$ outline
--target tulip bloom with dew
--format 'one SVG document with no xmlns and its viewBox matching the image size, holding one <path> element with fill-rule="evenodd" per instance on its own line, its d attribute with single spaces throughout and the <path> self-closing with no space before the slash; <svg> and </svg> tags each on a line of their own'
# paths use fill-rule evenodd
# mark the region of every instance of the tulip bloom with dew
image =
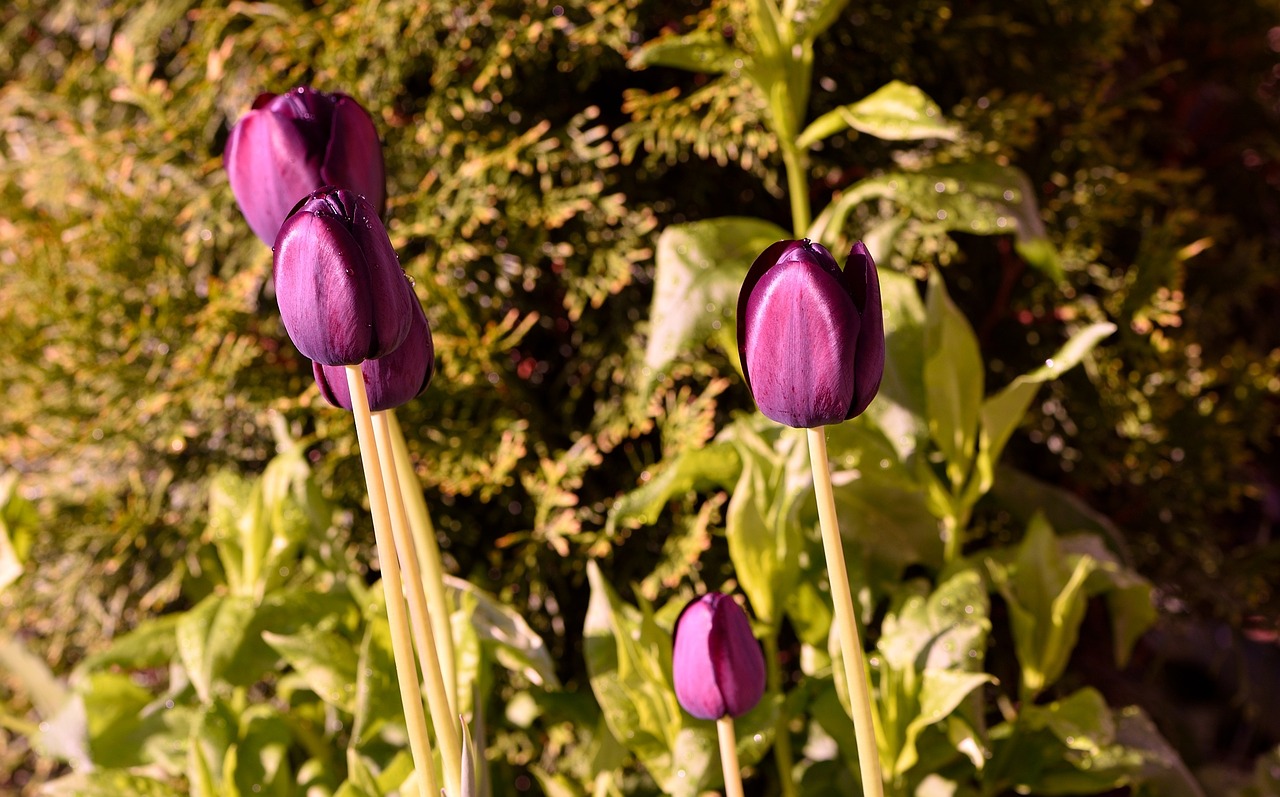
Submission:
<svg viewBox="0 0 1280 797">
<path fill-rule="evenodd" d="M 377 359 L 367 359 L 361 364 L 371 412 L 378 413 L 404 405 L 418 396 L 427 388 L 434 371 L 434 354 L 433 341 L 426 317 L 419 304 L 415 303 L 413 321 L 406 339 L 396 350 Z M 344 367 L 313 362 L 313 372 L 322 397 L 331 405 L 351 411 L 353 406 Z"/>
<path fill-rule="evenodd" d="M 299 200 L 322 186 L 335 185 L 363 195 L 380 213 L 385 201 L 385 172 L 380 142 L 371 117 L 356 101 L 346 95 L 325 93 L 303 86 L 280 95 L 262 94 L 256 99 L 251 110 L 236 123 L 229 136 L 223 158 L 233 193 L 254 234 L 270 246 L 275 241 L 279 228 Z"/>
<path fill-rule="evenodd" d="M 421 308 L 374 207 L 367 199 L 351 191 L 329 187 L 314 192 L 301 201 L 279 230 L 274 249 L 274 274 L 277 299 L 285 328 L 298 350 L 314 362 L 330 366 L 355 365 L 393 353 L 406 340 Z"/>
<path fill-rule="evenodd" d="M 745 379 L 761 412 L 772 420 L 792 427 L 812 428 L 848 420 L 864 411 L 878 391 L 884 368 L 885 342 L 879 283 L 875 264 L 861 241 L 854 245 L 842 271 L 827 248 L 806 239 L 779 241 L 764 251 L 751 266 L 739 296 L 737 323 L 739 351 Z"/>
<path fill-rule="evenodd" d="M 764 694 L 766 682 L 765 662 L 761 648 L 753 634 L 746 614 L 731 597 L 717 592 L 697 597 L 683 610 L 676 624 L 673 643 L 673 675 L 677 700 L 686 711 L 697 718 L 709 720 L 741 716 L 756 706 Z"/>
</svg>

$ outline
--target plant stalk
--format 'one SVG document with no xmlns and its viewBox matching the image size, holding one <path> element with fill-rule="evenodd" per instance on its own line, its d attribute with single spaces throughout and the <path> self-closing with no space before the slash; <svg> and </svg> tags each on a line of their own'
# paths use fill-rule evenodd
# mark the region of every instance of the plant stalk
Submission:
<svg viewBox="0 0 1280 797">
<path fill-rule="evenodd" d="M 380 469 L 364 378 L 359 365 L 345 367 L 370 504 L 391 636 L 394 661 L 409 737 L 411 753 L 419 779 L 421 797 L 436 797 L 440 792 L 436 782 L 433 761 L 404 598 L 400 571 L 390 533 L 390 514 L 385 486 Z"/>
<path fill-rule="evenodd" d="M 744 797 L 744 792 L 736 746 L 736 736 L 732 716 L 727 715 L 717 720 L 717 727 L 721 760 L 725 784 L 725 797 Z"/>
<path fill-rule="evenodd" d="M 834 603 L 834 613 L 852 711 L 864 796 L 883 797 L 884 789 L 876 740 L 874 712 L 872 708 L 869 679 L 855 618 L 852 596 L 838 524 L 829 467 L 824 427 L 807 430 L 811 464 L 827 569 Z"/>
<path fill-rule="evenodd" d="M 450 716 L 459 717 L 456 666 L 450 609 L 444 587 L 444 568 L 435 532 L 420 485 L 416 477 L 403 433 L 394 410 L 388 410 L 385 415 L 389 425 L 397 475 L 409 520 L 409 525 L 418 559 L 422 571 L 428 610 L 435 637 L 442 676 L 449 699 Z"/>
<path fill-rule="evenodd" d="M 785 700 L 776 725 L 773 749 L 778 771 L 782 797 L 798 797 L 792 774 L 794 767 L 790 733 L 790 718 L 785 709 Z M 783 694 L 783 685 L 778 660 L 777 628 L 772 626 L 763 641 L 766 663 L 767 684 L 769 691 Z"/>
</svg>

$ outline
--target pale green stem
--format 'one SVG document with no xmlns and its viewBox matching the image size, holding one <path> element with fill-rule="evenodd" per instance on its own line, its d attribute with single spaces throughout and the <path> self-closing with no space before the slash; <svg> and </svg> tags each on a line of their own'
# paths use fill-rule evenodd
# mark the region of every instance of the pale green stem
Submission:
<svg viewBox="0 0 1280 797">
<path fill-rule="evenodd" d="M 390 629 L 394 661 L 415 769 L 419 773 L 420 797 L 436 797 L 440 792 L 436 784 L 433 761 L 406 609 L 400 570 L 390 532 L 390 514 L 385 486 L 380 468 L 372 421 L 364 379 L 359 366 L 346 366 L 346 372 L 370 505 Z"/>
<path fill-rule="evenodd" d="M 744 797 L 744 792 L 736 746 L 736 736 L 732 716 L 727 715 L 717 720 L 717 726 L 721 760 L 725 784 L 725 797 Z"/>
<path fill-rule="evenodd" d="M 435 637 L 442 677 L 450 700 L 451 716 L 458 716 L 458 693 L 454 647 L 449 608 L 444 587 L 444 571 L 438 542 L 420 485 L 416 477 L 402 430 L 394 411 L 386 411 L 386 416 L 395 457 L 396 472 L 409 517 L 409 524 L 422 573 L 428 608 Z"/>
<path fill-rule="evenodd" d="M 830 474 L 824 428 L 807 429 L 811 464 L 825 556 L 834 605 L 835 619 L 850 700 L 864 794 L 870 797 L 884 797 L 884 787 L 876 741 L 875 722 L 869 679 L 855 618 L 852 596 L 836 514 L 834 496 Z"/>
<path fill-rule="evenodd" d="M 775 728 L 774 753 L 783 797 L 798 797 L 792 774 L 794 767 L 790 733 L 790 717 L 785 710 L 785 701 Z M 777 628 L 772 626 L 763 641 L 766 660 L 766 668 L 768 687 L 770 691 L 783 695 L 783 686 L 778 659 Z"/>
<path fill-rule="evenodd" d="M 383 477 L 386 483 L 391 513 L 393 540 L 406 587 L 412 630 L 425 683 L 427 699 L 443 762 L 444 776 L 449 794 L 458 797 L 462 794 L 462 751 L 456 713 L 450 704 L 440 669 L 440 658 L 423 587 L 423 582 L 396 469 L 386 414 L 381 412 L 373 415 L 373 426 Z"/>
</svg>

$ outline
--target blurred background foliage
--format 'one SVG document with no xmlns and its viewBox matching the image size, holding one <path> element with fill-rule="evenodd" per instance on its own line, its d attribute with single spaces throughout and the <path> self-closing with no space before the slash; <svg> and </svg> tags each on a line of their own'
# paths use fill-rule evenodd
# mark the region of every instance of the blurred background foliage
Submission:
<svg viewBox="0 0 1280 797">
<path fill-rule="evenodd" d="M 269 256 L 237 213 L 220 161 L 228 130 L 257 94 L 304 83 L 353 95 L 372 112 L 386 144 L 389 230 L 433 324 L 440 370 L 428 394 L 401 412 L 451 570 L 514 605 L 547 641 L 566 684 L 583 686 L 582 643 L 588 559 L 605 560 L 614 585 L 639 584 L 664 563 L 719 584 L 728 560 L 723 549 L 665 552 L 661 525 L 635 534 L 604 524 L 614 497 L 645 482 L 656 462 L 702 444 L 750 399 L 728 359 L 713 351 L 655 375 L 642 366 L 656 237 L 665 225 L 730 214 L 787 220 L 777 148 L 760 120 L 765 108 L 744 86 L 665 68 L 632 71 L 626 61 L 641 41 L 702 25 L 729 35 L 745 18 L 744 4 L 622 0 L 328 3 L 10 1 L 0 11 L 0 459 L 26 504 L 8 532 L 26 569 L 17 587 L 0 592 L 0 633 L 17 638 L 61 674 L 145 617 L 198 602 L 208 480 L 220 468 L 259 472 L 276 451 L 275 422 L 303 441 L 334 505 L 357 509 L 363 492 L 348 419 L 323 407 L 273 308 Z M 1027 172 L 1066 275 L 1058 285 L 1024 263 L 1009 237 L 920 235 L 914 254 L 881 265 L 918 274 L 936 264 L 978 335 L 993 390 L 1055 351 L 1062 322 L 1109 319 L 1120 327 L 1087 365 L 1048 385 L 1008 451 L 1013 465 L 1069 490 L 1114 521 L 1131 564 L 1156 583 L 1167 628 L 1191 619 L 1226 636 L 1275 642 L 1280 470 L 1275 450 L 1280 409 L 1280 138 L 1280 3 L 1100 0 L 853 2 L 817 44 L 811 119 L 895 79 L 919 86 L 968 131 L 956 140 L 903 150 L 849 130 L 817 146 L 809 190 L 818 208 L 845 185 L 895 165 L 986 156 Z M 1169 734 L 1192 764 L 1257 752 L 1259 709 L 1214 692 L 1251 729 L 1205 740 Z M 0 736 L 0 772 L 13 772 L 4 788 L 29 787 L 50 774 L 16 736 Z M 372 544 L 347 517 L 334 542 L 352 560 L 368 561 Z M 978 513 L 978 530 L 993 542 L 1014 538 L 1000 512 Z M 3 715 L 22 718 L 32 707 L 0 674 Z"/>
</svg>

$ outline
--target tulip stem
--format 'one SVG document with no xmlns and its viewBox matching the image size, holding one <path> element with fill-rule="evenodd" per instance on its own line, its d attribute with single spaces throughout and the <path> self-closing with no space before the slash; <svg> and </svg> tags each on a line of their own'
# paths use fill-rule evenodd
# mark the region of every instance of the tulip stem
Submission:
<svg viewBox="0 0 1280 797">
<path fill-rule="evenodd" d="M 743 797 L 744 793 L 736 744 L 736 735 L 732 716 L 727 714 L 716 721 L 725 787 L 726 797 Z"/>
<path fill-rule="evenodd" d="M 455 713 L 448 697 L 441 671 L 440 660 L 414 542 L 397 472 L 389 424 L 385 412 L 373 413 L 373 428 L 384 480 L 390 500 L 393 540 L 407 591 L 410 620 L 416 648 L 426 687 L 427 701 L 441 754 L 446 784 L 450 795 L 461 795 L 461 749 Z"/>
<path fill-rule="evenodd" d="M 804 155 L 798 151 L 793 142 L 780 141 L 779 145 L 783 158 L 786 173 L 794 234 L 797 239 L 804 238 L 811 224 L 811 214 L 808 185 L 806 180 L 807 172 L 804 162 Z"/>
<path fill-rule="evenodd" d="M 778 771 L 782 797 L 798 797 L 792 774 L 794 762 L 791 746 L 790 729 L 790 718 L 784 701 L 775 727 L 774 756 Z M 763 640 L 769 691 L 783 694 L 783 686 L 778 657 L 777 627 L 772 627 Z"/>
<path fill-rule="evenodd" d="M 807 429 L 811 464 L 825 556 L 834 604 L 834 612 L 854 724 L 863 794 L 872 797 L 883 797 L 884 789 L 876 740 L 875 717 L 872 707 L 869 680 L 854 614 L 852 597 L 837 518 L 829 467 L 824 427 Z"/>
<path fill-rule="evenodd" d="M 416 477 L 403 433 L 394 410 L 384 412 L 389 425 L 397 475 L 407 511 L 415 549 L 422 570 L 428 609 L 436 641 L 442 677 L 450 700 L 450 716 L 458 716 L 457 680 L 453 637 L 450 619 L 451 614 L 444 587 L 444 568 L 434 528 L 418 481 Z"/>
<path fill-rule="evenodd" d="M 390 512 L 376 448 L 373 425 L 363 375 L 359 366 L 346 366 L 346 373 L 370 504 L 391 637 L 394 661 L 415 769 L 419 773 L 420 797 L 435 797 L 440 793 L 436 782 L 426 720 L 404 600 L 400 571 L 390 533 Z"/>
</svg>

